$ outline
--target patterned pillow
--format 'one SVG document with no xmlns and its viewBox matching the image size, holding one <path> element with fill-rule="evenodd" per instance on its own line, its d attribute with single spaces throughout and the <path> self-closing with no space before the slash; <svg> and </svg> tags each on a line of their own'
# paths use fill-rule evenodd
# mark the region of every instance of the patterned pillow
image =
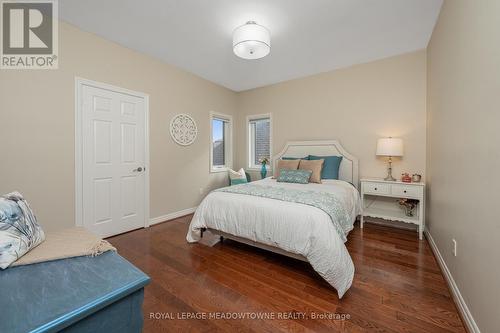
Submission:
<svg viewBox="0 0 500 333">
<path fill-rule="evenodd" d="M 303 184 L 307 184 L 309 181 L 310 176 L 311 178 L 312 171 L 308 170 L 297 170 L 285 169 L 281 169 L 278 177 L 277 182 L 298 183 Z"/>
<path fill-rule="evenodd" d="M 43 230 L 38 224 L 34 215 L 27 202 L 19 192 L 13 192 L 0 197 L 0 268 L 4 269 L 14 262 L 29 251 L 44 241 L 45 237 Z"/>
</svg>

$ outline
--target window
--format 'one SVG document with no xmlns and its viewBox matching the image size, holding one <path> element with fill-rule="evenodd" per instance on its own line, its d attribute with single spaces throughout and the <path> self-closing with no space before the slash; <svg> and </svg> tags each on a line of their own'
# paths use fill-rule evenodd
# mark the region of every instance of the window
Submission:
<svg viewBox="0 0 500 333">
<path fill-rule="evenodd" d="M 251 168 L 256 169 L 261 167 L 260 158 L 266 158 L 271 159 L 271 119 L 270 115 L 259 115 L 257 116 L 251 116 L 247 118 L 248 120 L 248 167 Z"/>
<path fill-rule="evenodd" d="M 210 168 L 212 172 L 224 171 L 231 167 L 232 157 L 231 159 L 232 152 L 231 148 L 232 144 L 231 140 L 232 140 L 231 116 L 224 115 L 220 114 L 212 113 L 210 121 L 211 123 L 210 158 Z"/>
</svg>

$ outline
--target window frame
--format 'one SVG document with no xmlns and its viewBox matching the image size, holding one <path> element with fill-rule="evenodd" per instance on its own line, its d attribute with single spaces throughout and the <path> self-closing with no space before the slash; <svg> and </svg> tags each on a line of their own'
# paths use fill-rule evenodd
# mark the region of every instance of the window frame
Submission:
<svg viewBox="0 0 500 333">
<path fill-rule="evenodd" d="M 270 129 L 269 138 L 269 151 L 270 149 L 269 164 L 265 166 L 268 171 L 272 171 L 273 153 L 273 124 L 272 113 L 265 113 L 267 114 L 262 114 L 248 115 L 246 118 L 246 160 L 247 158 L 246 164 L 247 170 L 256 171 L 261 169 L 261 165 L 256 165 L 253 163 L 254 159 L 253 157 L 254 152 L 252 131 L 250 129 L 251 122 L 256 120 L 265 119 L 269 119 L 269 125 Z"/>
<path fill-rule="evenodd" d="M 210 128 L 209 133 L 209 169 L 210 173 L 226 172 L 228 170 L 232 168 L 233 158 L 233 120 L 231 115 L 229 115 L 211 111 L 209 119 Z M 221 120 L 225 122 L 225 126 L 224 131 L 224 152 L 225 166 L 213 166 L 213 120 Z"/>
</svg>

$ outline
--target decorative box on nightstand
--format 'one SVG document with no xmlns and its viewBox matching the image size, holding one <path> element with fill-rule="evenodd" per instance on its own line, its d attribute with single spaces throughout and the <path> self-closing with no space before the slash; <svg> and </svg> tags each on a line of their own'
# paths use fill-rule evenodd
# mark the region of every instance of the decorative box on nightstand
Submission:
<svg viewBox="0 0 500 333">
<path fill-rule="evenodd" d="M 419 239 L 423 238 L 425 207 L 425 184 L 420 182 L 418 183 L 407 183 L 399 181 L 386 181 L 382 179 L 371 178 L 369 179 L 361 179 L 361 198 L 363 210 L 360 222 L 361 227 L 363 229 L 364 217 L 371 217 L 416 224 L 418 227 Z M 416 199 L 420 202 L 416 206 L 414 216 L 407 216 L 404 211 L 397 206 L 396 198 Z M 377 198 L 386 199 L 394 199 L 393 202 L 385 200 L 386 205 L 376 205 Z M 368 206 L 366 202 L 371 202 Z"/>
</svg>

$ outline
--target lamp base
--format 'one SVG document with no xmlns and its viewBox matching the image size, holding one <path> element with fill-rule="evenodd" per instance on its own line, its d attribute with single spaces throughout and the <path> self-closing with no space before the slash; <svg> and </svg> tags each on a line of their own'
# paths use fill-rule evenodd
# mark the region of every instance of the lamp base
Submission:
<svg viewBox="0 0 500 333">
<path fill-rule="evenodd" d="M 389 175 L 383 179 L 386 181 L 395 181 L 397 180 L 393 177 L 391 176 L 393 175 Z"/>
<path fill-rule="evenodd" d="M 392 158 L 393 157 L 389 156 L 388 165 L 388 172 L 387 177 L 384 178 L 385 181 L 396 181 L 396 180 L 392 175 Z"/>
</svg>

